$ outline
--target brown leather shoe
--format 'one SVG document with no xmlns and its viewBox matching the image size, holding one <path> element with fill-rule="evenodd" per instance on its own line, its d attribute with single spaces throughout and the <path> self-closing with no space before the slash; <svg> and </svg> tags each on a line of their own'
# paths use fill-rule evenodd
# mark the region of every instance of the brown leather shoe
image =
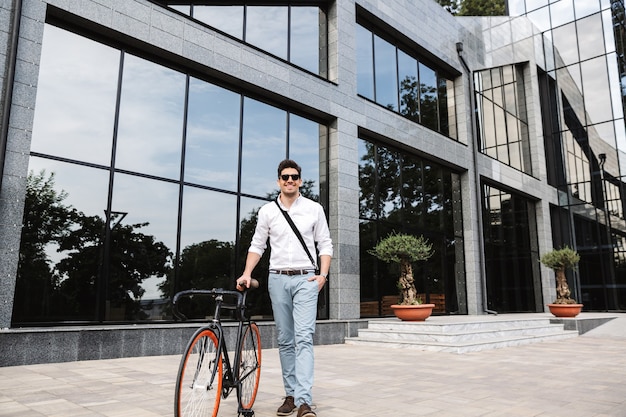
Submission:
<svg viewBox="0 0 626 417">
<path fill-rule="evenodd" d="M 316 417 L 316 413 L 312 411 L 310 406 L 305 403 L 300 406 L 298 410 L 297 417 Z"/>
<path fill-rule="evenodd" d="M 293 396 L 286 396 L 285 399 L 284 403 L 278 408 L 277 413 L 278 416 L 286 416 L 290 415 L 295 411 L 297 407 L 295 405 Z"/>
</svg>

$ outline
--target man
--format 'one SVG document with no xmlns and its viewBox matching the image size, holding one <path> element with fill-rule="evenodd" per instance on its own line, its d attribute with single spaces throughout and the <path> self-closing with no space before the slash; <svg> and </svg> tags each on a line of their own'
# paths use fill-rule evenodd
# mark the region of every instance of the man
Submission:
<svg viewBox="0 0 626 417">
<path fill-rule="evenodd" d="M 283 382 L 286 394 L 284 403 L 277 410 L 277 416 L 287 416 L 298 410 L 297 417 L 315 417 L 316 413 L 311 410 L 314 367 L 313 340 L 317 309 L 318 294 L 326 283 L 333 250 L 332 243 L 324 211 L 321 205 L 300 195 L 299 189 L 302 184 L 301 168 L 294 160 L 285 159 L 278 166 L 278 184 L 280 192 L 276 202 L 267 203 L 259 210 L 257 224 L 247 257 L 244 272 L 237 281 L 238 288 L 249 287 L 252 272 L 266 249 L 266 243 L 269 237 L 271 250 L 268 286 L 276 327 Z M 319 252 L 319 265 L 313 265 L 303 246 L 280 209 L 287 211 L 301 235 L 311 255 L 315 259 L 315 241 Z M 319 267 L 319 276 L 315 272 L 315 267 Z"/>
</svg>

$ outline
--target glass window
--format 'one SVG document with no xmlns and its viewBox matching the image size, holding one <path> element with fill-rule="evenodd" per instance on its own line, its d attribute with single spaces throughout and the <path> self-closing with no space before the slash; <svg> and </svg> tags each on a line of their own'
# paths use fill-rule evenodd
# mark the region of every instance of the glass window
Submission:
<svg viewBox="0 0 626 417">
<path fill-rule="evenodd" d="M 507 112 L 509 112 L 514 115 L 518 114 L 517 113 L 517 100 L 515 88 L 515 84 L 511 83 L 503 86 L 504 99 L 505 101 L 504 106 Z"/>
<path fill-rule="evenodd" d="M 550 3 L 550 12 L 552 23 L 552 27 L 556 27 L 574 21 L 574 6 L 573 4 L 574 0 L 561 0 Z"/>
<path fill-rule="evenodd" d="M 507 137 L 506 126 L 506 112 L 502 108 L 498 106 L 494 106 L 495 133 L 496 137 L 496 143 L 499 145 L 506 145 L 510 139 Z"/>
<path fill-rule="evenodd" d="M 97 320 L 97 290 L 101 272 L 100 264 L 103 254 L 104 215 L 107 205 L 106 199 L 109 180 L 109 171 L 35 157 L 29 159 L 29 172 L 20 250 L 13 315 L 13 323 L 62 321 L 69 320 Z"/>
<path fill-rule="evenodd" d="M 358 140 L 359 162 L 359 181 L 360 185 L 359 212 L 359 216 L 364 219 L 377 219 L 379 211 L 377 208 L 379 201 L 375 192 L 376 188 L 376 147 L 370 142 Z"/>
<path fill-rule="evenodd" d="M 189 90 L 185 160 L 185 181 L 197 184 L 210 186 L 226 190 L 237 191 L 239 145 L 239 128 L 241 101 L 240 95 L 195 78 L 190 78 Z"/>
<path fill-rule="evenodd" d="M 458 140 L 458 136 L 455 106 L 455 96 L 454 92 L 455 90 L 453 81 L 440 78 L 439 80 L 440 86 L 439 84 L 440 124 L 440 129 L 441 133 L 446 134 L 450 137 Z"/>
<path fill-rule="evenodd" d="M 398 90 L 396 60 L 396 48 L 390 43 L 375 35 L 374 40 L 375 74 L 375 98 L 376 102 L 393 111 L 398 111 Z"/>
<path fill-rule="evenodd" d="M 534 220 L 535 212 L 533 203 L 517 195 L 500 190 L 492 186 L 483 185 L 483 230 L 485 241 L 485 259 L 486 281 L 489 303 L 488 308 L 499 313 L 511 312 L 543 312 L 542 301 L 538 291 L 541 287 L 538 258 L 537 233 Z"/>
<path fill-rule="evenodd" d="M 119 214 L 111 223 L 110 268 L 109 286 L 115 290 L 110 296 L 111 305 L 118 303 L 135 305 L 140 299 L 160 299 L 158 287 L 165 279 L 171 267 L 171 257 L 176 250 L 179 186 L 176 184 L 123 174 L 116 174 L 114 180 L 112 206 L 112 214 Z M 124 317 L 108 316 L 109 320 L 129 320 L 146 319 L 134 310 L 132 315 L 127 311 Z M 147 254 L 142 258 L 136 255 L 141 253 Z M 119 242 L 115 233 L 119 233 Z"/>
<path fill-rule="evenodd" d="M 289 59 L 292 63 L 317 74 L 325 72 L 325 68 L 321 68 L 320 63 L 322 59 L 321 53 L 325 52 L 325 48 L 320 48 L 320 26 L 323 20 L 321 16 L 322 12 L 318 7 L 292 7 L 290 27 L 291 34 L 290 43 L 290 55 Z"/>
<path fill-rule="evenodd" d="M 180 179 L 185 87 L 186 80 L 185 75 L 149 61 L 127 54 L 124 59 L 124 67 L 121 96 L 115 168 L 172 179 Z M 153 88 L 156 84 L 160 88 Z"/>
<path fill-rule="evenodd" d="M 401 166 L 400 155 L 396 152 L 387 148 L 379 148 L 377 164 L 380 170 L 378 174 L 378 191 L 381 204 L 380 209 L 380 218 L 386 218 L 389 222 L 400 223 L 403 221 L 398 216 L 402 207 L 401 198 L 401 183 L 402 179 L 400 174 Z"/>
<path fill-rule="evenodd" d="M 357 86 L 358 94 L 372 100 L 374 99 L 374 74 L 373 70 L 374 66 L 373 49 L 373 36 L 370 31 L 359 25 L 357 25 Z"/>
<path fill-rule="evenodd" d="M 91 109 L 108 117 L 98 122 L 111 135 L 97 142 L 84 144 L 76 164 L 55 160 L 73 153 L 72 144 L 55 154 L 55 149 L 40 147 L 42 157 L 31 155 L 29 181 L 16 290 L 14 323 L 79 321 L 90 322 L 112 321 L 133 322 L 171 319 L 166 302 L 178 290 L 187 289 L 199 268 L 212 274 L 198 276 L 200 286 L 215 282 L 230 285 L 235 274 L 241 271 L 255 223 L 256 210 L 277 192 L 275 173 L 278 162 L 289 154 L 303 166 L 307 191 L 324 203 L 328 198 L 320 180 L 326 176 L 327 127 L 300 116 L 140 58 L 114 50 L 115 70 L 100 71 L 90 67 L 86 74 L 110 78 L 91 82 L 82 82 L 80 94 L 68 96 L 68 109 L 77 108 L 106 88 L 112 88 L 111 97 L 121 96 L 116 154 L 111 158 L 116 109 L 113 98 L 110 118 L 104 106 Z M 42 56 L 62 56 L 61 51 L 73 50 L 86 39 L 57 29 L 63 36 L 46 38 Z M 43 105 L 36 109 L 42 124 L 33 134 L 35 144 L 40 135 L 48 135 L 44 123 L 56 109 Z M 270 302 L 261 294 L 251 299 L 260 315 L 271 317 Z M 67 77 L 49 78 L 59 84 L 54 91 L 70 91 L 77 80 Z M 57 125 L 59 137 L 72 137 L 80 122 Z M 85 62 L 67 60 L 63 72 L 79 72 Z M 124 58 L 121 91 L 117 89 L 120 57 Z M 183 131 L 185 135 L 185 160 L 181 162 Z M 102 46 L 93 42 L 87 49 L 95 52 Z M 185 184 L 179 183 L 180 172 L 185 172 Z M 48 87 L 45 81 L 40 85 L 42 96 Z M 45 59 L 42 63 L 42 81 L 47 68 Z M 202 318 L 207 310 L 197 310 Z"/>
<path fill-rule="evenodd" d="M 420 158 L 409 155 L 403 155 L 401 174 L 402 181 L 401 185 L 402 211 L 401 217 L 403 222 L 412 227 L 424 227 L 425 216 L 422 214 L 427 211 L 426 205 L 428 205 L 425 186 L 428 186 L 425 172 L 431 167 L 425 168 L 423 162 Z"/>
<path fill-rule="evenodd" d="M 35 113 L 33 122 L 32 151 L 103 165 L 109 165 L 111 158 L 111 146 L 113 134 L 120 55 L 119 51 L 50 25 L 45 25 Z M 57 49 L 56 45 L 66 45 Z"/>
<path fill-rule="evenodd" d="M 402 51 L 398 50 L 398 68 L 399 80 L 400 102 L 400 114 L 414 121 L 419 122 L 418 73 L 418 64 L 416 59 Z"/>
<path fill-rule="evenodd" d="M 182 204 L 182 220 L 180 238 L 181 250 L 193 245 L 197 245 L 207 241 L 217 241 L 221 243 L 233 245 L 236 238 L 235 228 L 236 224 L 236 196 L 230 194 L 215 192 L 193 187 L 185 187 Z"/>
<path fill-rule="evenodd" d="M 476 74 L 477 104 L 481 152 L 524 172 L 531 174 L 530 147 L 528 131 L 526 123 L 526 104 L 524 92 L 523 70 L 522 66 L 507 66 L 483 71 Z M 489 98 L 493 91 L 493 103 Z M 493 88 L 486 90 L 486 85 Z"/>
<path fill-rule="evenodd" d="M 217 29 L 238 39 L 243 39 L 243 31 L 244 25 L 243 21 L 244 13 L 244 6 L 213 6 L 193 5 L 193 17 L 198 20 L 207 24 Z"/>
<path fill-rule="evenodd" d="M 541 32 L 543 32 L 550 29 L 550 15 L 548 7 L 543 7 L 528 13 L 527 15 L 534 25 L 538 27 Z"/>
<path fill-rule="evenodd" d="M 585 109 L 588 116 L 587 124 L 594 124 L 613 119 L 611 100 L 611 96 L 608 82 L 607 63 L 606 58 L 604 56 L 590 60 L 582 62 L 580 67 L 583 81 L 583 97 L 585 104 Z M 584 92 L 592 92 L 595 94 L 584 94 Z"/>
<path fill-rule="evenodd" d="M 193 5 L 193 17 L 198 20 L 220 31 L 254 46 L 316 74 L 326 76 L 327 72 L 327 16 L 323 9 L 315 6 L 287 5 L 275 6 L 251 5 Z"/>
<path fill-rule="evenodd" d="M 444 196 L 442 172 L 439 166 L 429 164 L 425 163 L 423 169 L 423 191 L 424 217 L 423 222 L 426 229 L 435 230 L 448 226 L 452 226 L 450 224 L 446 225 L 442 216 L 446 213 L 444 205 L 446 201 Z"/>
<path fill-rule="evenodd" d="M 605 54 L 604 45 L 604 33 L 600 14 L 596 14 L 577 21 L 577 30 L 579 34 L 584 34 L 584 41 L 579 42 L 580 58 L 581 61 Z"/>
<path fill-rule="evenodd" d="M 320 149 L 323 149 L 320 139 L 321 131 L 318 123 L 309 120 L 293 114 L 289 114 L 289 158 L 298 162 L 302 169 L 302 173 L 303 187 L 307 188 L 308 195 L 319 202 L 320 188 L 319 180 L 320 176 L 319 158 Z"/>
<path fill-rule="evenodd" d="M 555 54 L 557 68 L 570 65 L 579 61 L 578 51 L 577 47 L 578 43 L 574 41 L 577 37 L 575 23 L 571 23 L 552 30 L 552 37 L 554 45 L 556 49 Z"/>
<path fill-rule="evenodd" d="M 250 98 L 245 98 L 244 103 L 243 116 L 241 176 L 241 192 L 248 194 L 261 197 L 269 195 L 277 189 L 276 181 L 277 177 L 276 170 L 278 162 L 287 155 L 287 137 L 286 132 L 287 116 L 285 111 Z"/>
<path fill-rule="evenodd" d="M 496 144 L 496 134 L 494 114 L 494 107 L 493 103 L 485 98 L 483 98 L 482 103 L 482 109 L 480 121 L 481 121 L 481 130 L 483 142 L 482 145 L 486 149 L 494 147 Z"/>
<path fill-rule="evenodd" d="M 236 196 L 223 193 L 213 192 L 192 187 L 185 187 L 183 197 L 180 237 L 180 247 L 179 270 L 176 286 L 181 289 L 196 288 L 206 289 L 223 287 L 230 288 L 232 275 L 234 269 L 237 216 L 237 200 Z"/>
<path fill-rule="evenodd" d="M 361 26 L 357 26 L 357 56 L 358 78 L 357 83 L 358 93 L 367 98 L 373 99 L 379 104 L 427 127 L 457 140 L 456 116 L 453 81 L 438 75 L 436 70 L 425 65 L 409 53 L 401 50 L 395 45 L 374 34 L 372 39 L 372 33 Z M 372 58 L 375 62 L 374 75 L 370 74 Z"/>
<path fill-rule="evenodd" d="M 396 282 L 385 278 L 394 271 L 395 266 L 377 260 L 367 252 L 382 238 L 393 232 L 407 233 L 426 236 L 433 245 L 435 255 L 414 269 L 414 277 L 418 291 L 427 303 L 431 296 L 443 301 L 436 307 L 442 312 L 458 309 L 458 300 L 465 298 L 462 233 L 457 236 L 456 245 L 450 246 L 450 242 L 455 242 L 454 223 L 459 221 L 462 211 L 460 205 L 460 183 L 457 176 L 445 168 L 414 155 L 379 144 L 359 139 L 360 231 L 361 311 L 363 315 L 387 315 L 386 307 L 381 308 L 381 301 L 397 295 Z"/>
<path fill-rule="evenodd" d="M 582 150 L 579 141 L 585 138 L 577 138 L 569 131 L 563 132 L 564 142 L 567 154 L 567 181 L 570 186 L 570 192 L 574 198 L 591 203 L 592 199 L 589 180 L 590 182 L 589 160 Z"/>
<path fill-rule="evenodd" d="M 603 28 L 604 39 L 605 43 L 604 46 L 607 53 L 615 52 L 617 42 L 615 36 L 612 19 L 612 14 L 610 10 L 606 10 L 602 12 Z"/>
<path fill-rule="evenodd" d="M 598 0 L 594 0 L 592 1 L 576 1 L 575 6 L 576 18 L 579 19 L 597 12 L 600 11 L 600 4 Z"/>
<path fill-rule="evenodd" d="M 518 170 L 523 170 L 524 167 L 521 162 L 522 154 L 520 148 L 521 142 L 514 142 L 509 144 L 508 148 L 509 154 L 509 162 L 512 167 Z"/>
<path fill-rule="evenodd" d="M 438 96 L 437 91 L 437 79 L 436 72 L 420 62 L 419 67 L 420 95 L 421 123 L 426 126 L 434 130 L 438 130 L 438 104 L 437 100 Z"/>
<path fill-rule="evenodd" d="M 287 7 L 259 6 L 246 6 L 246 20 L 245 41 L 283 59 L 288 60 L 288 13 L 289 9 Z"/>
</svg>

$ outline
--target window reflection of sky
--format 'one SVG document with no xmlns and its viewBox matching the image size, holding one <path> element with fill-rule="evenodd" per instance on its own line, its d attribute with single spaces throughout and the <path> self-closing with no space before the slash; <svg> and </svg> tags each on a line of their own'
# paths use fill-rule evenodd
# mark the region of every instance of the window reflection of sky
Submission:
<svg viewBox="0 0 626 417">
<path fill-rule="evenodd" d="M 318 179 L 319 177 L 319 159 L 320 143 L 319 136 L 320 134 L 318 124 L 307 119 L 291 114 L 289 122 L 290 129 L 289 138 L 289 157 L 297 162 L 302 167 L 302 177 L 303 181 L 314 180 L 314 186 L 311 191 L 318 196 L 320 192 Z"/>
<path fill-rule="evenodd" d="M 193 244 L 213 239 L 224 242 L 234 243 L 236 239 L 235 231 L 236 221 L 236 196 L 217 192 L 212 192 L 191 187 L 185 187 L 183 197 L 183 204 L 181 234 L 181 249 Z"/>
<path fill-rule="evenodd" d="M 240 40 L 244 40 L 244 30 L 246 42 L 274 55 L 293 63 L 316 74 L 320 73 L 319 49 L 326 49 L 320 46 L 320 11 L 319 7 L 295 6 L 288 7 L 280 6 L 245 6 L 245 13 L 246 18 L 244 27 L 244 6 L 208 5 L 198 5 L 193 7 L 193 18 L 209 25 Z M 188 14 L 190 9 L 177 9 Z"/>
<path fill-rule="evenodd" d="M 291 7 L 291 22 L 290 57 L 290 61 L 297 65 L 314 73 L 320 73 L 320 51 L 325 49 L 324 45 L 320 45 L 320 9 L 313 7 Z"/>
<path fill-rule="evenodd" d="M 78 37 L 55 27 L 46 24 L 44 31 L 43 44 L 66 45 L 60 48 L 42 48 L 41 66 L 47 70 L 40 72 L 33 131 L 32 150 L 38 152 L 105 165 L 109 164 L 111 157 L 111 143 L 112 139 L 120 52 L 90 40 Z"/>
<path fill-rule="evenodd" d="M 374 36 L 375 78 L 375 100 L 380 104 L 394 111 L 398 111 L 398 92 L 396 61 L 396 50 L 395 46 L 377 36 Z"/>
<path fill-rule="evenodd" d="M 178 180 L 180 174 L 180 161 L 183 125 L 185 82 L 185 75 L 131 55 L 125 55 L 116 156 L 116 168 L 135 171 Z"/>
<path fill-rule="evenodd" d="M 247 7 L 246 24 L 246 33 L 245 38 L 246 42 L 250 43 L 272 54 L 284 59 L 288 59 L 288 8 L 284 7 L 258 6 L 251 7 Z"/>
<path fill-rule="evenodd" d="M 253 99 L 246 98 L 244 102 L 243 125 L 242 165 L 241 172 L 241 189 L 243 193 L 264 196 L 270 193 L 276 188 L 275 179 L 277 178 L 276 169 L 278 162 L 286 156 L 286 112 Z"/>
<path fill-rule="evenodd" d="M 237 174 L 239 143 L 239 127 L 241 98 L 239 94 L 226 90 L 206 82 L 192 78 L 190 82 L 185 161 L 185 181 L 232 191 L 237 191 Z"/>
<path fill-rule="evenodd" d="M 193 11 L 193 17 L 236 38 L 241 39 L 243 38 L 243 6 L 194 6 Z"/>
</svg>

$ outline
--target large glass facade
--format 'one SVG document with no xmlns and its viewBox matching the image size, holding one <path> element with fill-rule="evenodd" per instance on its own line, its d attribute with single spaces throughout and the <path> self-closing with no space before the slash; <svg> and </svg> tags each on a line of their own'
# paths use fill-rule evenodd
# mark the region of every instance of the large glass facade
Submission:
<svg viewBox="0 0 626 417">
<path fill-rule="evenodd" d="M 431 129 L 458 141 L 453 79 L 442 70 L 424 62 L 417 53 L 405 47 L 404 49 L 382 35 L 384 31 L 377 31 L 367 26 L 357 25 L 357 84 L 358 94 Z"/>
<path fill-rule="evenodd" d="M 360 231 L 361 313 L 362 317 L 392 314 L 389 306 L 398 302 L 398 291 L 396 284 L 398 274 L 397 265 L 384 263 L 367 252 L 382 238 L 394 231 L 424 236 L 433 244 L 434 254 L 428 261 L 415 263 L 414 272 L 416 287 L 424 301 L 436 304 L 435 312 L 444 313 L 467 314 L 465 276 L 463 249 L 463 237 L 460 183 L 459 175 L 442 166 L 406 152 L 364 139 L 359 139 Z"/>
<path fill-rule="evenodd" d="M 169 298 L 180 289 L 230 287 L 242 269 L 259 207 L 279 192 L 275 177 L 277 163 L 287 156 L 295 159 L 303 166 L 303 194 L 326 203 L 326 172 L 327 130 L 326 125 L 200 78 L 46 23 L 44 33 L 39 83 L 32 141 L 26 202 L 13 316 L 14 325 L 62 322 L 133 322 L 170 319 Z M 266 292 L 259 291 L 253 300 L 256 316 L 272 316 Z M 190 317 L 203 317 L 208 314 L 204 302 L 187 306 Z M 266 260 L 254 272 L 258 279 L 265 280 Z"/>
<path fill-rule="evenodd" d="M 327 15 L 324 2 L 307 1 L 304 5 L 285 1 L 285 5 L 277 5 L 273 2 L 258 5 L 248 1 L 230 1 L 225 4 L 209 4 L 205 1 L 181 3 L 162 0 L 164 4 L 237 39 L 241 40 L 262 50 L 320 76 L 327 77 Z"/>
<path fill-rule="evenodd" d="M 543 312 L 537 238 L 536 218 L 533 202 L 511 192 L 505 191 L 490 185 L 483 185 L 483 217 L 486 282 L 488 309 L 500 313 L 527 312 Z"/>
<path fill-rule="evenodd" d="M 563 210 L 553 210 L 553 224 L 565 224 L 570 226 L 560 228 L 564 236 L 553 235 L 554 247 L 567 243 L 576 247 L 582 258 L 574 284 L 587 310 L 626 310 L 626 277 L 623 266 L 623 237 L 626 233 L 624 210 L 626 203 L 624 176 L 626 172 L 626 130 L 624 122 L 624 106 L 626 94 L 626 72 L 624 62 L 624 4 L 622 0 L 552 1 L 508 0 L 510 15 L 525 15 L 538 26 L 548 40 L 544 45 L 544 61 L 540 66 L 540 92 L 549 183 L 559 189 L 559 203 Z"/>
<path fill-rule="evenodd" d="M 522 65 L 509 65 L 475 72 L 474 74 L 477 109 L 476 116 L 478 120 L 478 137 L 481 152 L 501 162 L 532 176 L 532 170 L 530 158 L 530 147 L 526 109 L 525 89 Z"/>
</svg>

